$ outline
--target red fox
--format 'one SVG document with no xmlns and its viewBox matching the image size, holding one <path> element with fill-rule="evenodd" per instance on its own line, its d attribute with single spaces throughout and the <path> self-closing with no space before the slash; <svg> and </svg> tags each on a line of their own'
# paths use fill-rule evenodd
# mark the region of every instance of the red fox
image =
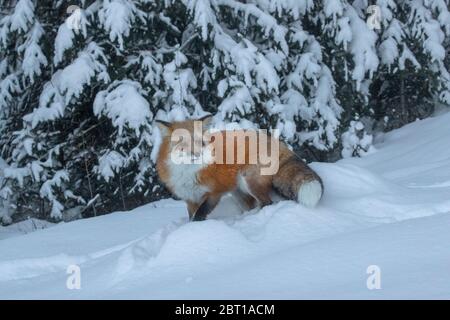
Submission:
<svg viewBox="0 0 450 320">
<path fill-rule="evenodd" d="M 281 141 L 260 133 L 256 135 L 258 143 L 262 141 L 258 148 L 252 147 L 248 134 L 248 130 L 230 131 L 219 131 L 212 134 L 209 141 L 205 141 L 204 137 L 211 124 L 212 116 L 207 116 L 197 120 L 190 120 L 170 123 L 158 120 L 156 121 L 162 135 L 162 141 L 157 160 L 157 171 L 161 180 L 175 196 L 187 202 L 188 211 L 191 221 L 203 221 L 216 206 L 224 194 L 232 193 L 246 211 L 258 206 L 262 207 L 272 203 L 270 193 L 275 191 L 285 198 L 297 201 L 307 207 L 314 207 L 322 197 L 323 191 L 323 184 L 321 178 Z M 277 171 L 270 174 L 262 174 L 262 170 L 266 164 L 259 160 L 258 155 L 265 143 L 263 138 L 267 138 L 266 147 L 277 145 Z M 238 143 L 219 145 L 216 150 L 209 148 L 211 140 L 228 137 L 233 133 L 233 143 L 237 139 Z M 175 132 L 186 132 L 191 138 L 174 141 Z M 197 160 L 203 157 L 203 161 L 184 162 L 180 164 L 179 159 Z M 217 161 L 219 154 L 232 162 Z M 200 132 L 195 128 L 198 123 L 202 124 Z M 239 160 L 239 150 L 244 150 L 243 156 Z M 256 157 L 257 161 L 250 161 Z"/>
</svg>

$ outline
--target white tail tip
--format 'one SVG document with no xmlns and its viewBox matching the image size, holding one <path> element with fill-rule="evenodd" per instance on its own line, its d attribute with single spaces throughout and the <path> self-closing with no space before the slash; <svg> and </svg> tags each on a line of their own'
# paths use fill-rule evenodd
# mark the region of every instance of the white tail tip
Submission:
<svg viewBox="0 0 450 320">
<path fill-rule="evenodd" d="M 298 192 L 298 202 L 302 204 L 307 207 L 311 208 L 315 207 L 320 200 L 323 192 L 321 183 L 317 180 L 313 180 L 302 184 Z"/>
</svg>

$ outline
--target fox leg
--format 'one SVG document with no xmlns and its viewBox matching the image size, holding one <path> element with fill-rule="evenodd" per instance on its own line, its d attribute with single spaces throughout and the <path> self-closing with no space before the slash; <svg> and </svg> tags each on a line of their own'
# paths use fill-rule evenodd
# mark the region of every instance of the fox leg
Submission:
<svg viewBox="0 0 450 320">
<path fill-rule="evenodd" d="M 251 176 L 247 175 L 242 177 L 244 183 L 242 183 L 241 189 L 245 189 L 243 191 L 249 194 L 257 200 L 260 207 L 263 207 L 272 204 L 272 201 L 270 196 L 271 188 L 271 181 L 269 177 L 256 176 L 256 177 Z"/>
<path fill-rule="evenodd" d="M 265 187 L 257 186 L 252 186 L 251 189 L 252 194 L 258 201 L 260 207 L 263 207 L 272 204 L 272 202 L 269 191 L 267 191 Z"/>
<path fill-rule="evenodd" d="M 256 207 L 256 199 L 251 195 L 242 191 L 243 190 L 238 189 L 233 192 L 233 196 L 238 200 L 242 210 L 247 211 L 252 209 Z"/>
<path fill-rule="evenodd" d="M 200 205 L 200 204 L 189 201 L 187 201 L 187 207 L 189 215 L 190 220 L 192 220 L 195 214 L 195 213 L 198 209 Z"/>
<path fill-rule="evenodd" d="M 217 205 L 220 200 L 221 196 L 209 195 L 208 195 L 201 204 L 195 212 L 193 216 L 191 216 L 191 220 L 194 221 L 202 221 L 206 219 L 207 215 L 213 211 L 213 210 Z"/>
</svg>

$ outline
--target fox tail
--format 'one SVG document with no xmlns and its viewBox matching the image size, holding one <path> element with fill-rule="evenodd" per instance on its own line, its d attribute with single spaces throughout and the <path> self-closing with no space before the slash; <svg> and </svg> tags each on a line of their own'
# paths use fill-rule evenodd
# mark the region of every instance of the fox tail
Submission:
<svg viewBox="0 0 450 320">
<path fill-rule="evenodd" d="M 290 156 L 280 162 L 280 166 L 278 172 L 274 177 L 272 182 L 274 189 L 278 191 L 283 196 L 291 200 L 295 200 L 307 207 L 312 208 L 316 206 L 320 200 L 323 194 L 323 184 L 321 178 L 306 164 L 298 157 L 293 152 Z"/>
</svg>

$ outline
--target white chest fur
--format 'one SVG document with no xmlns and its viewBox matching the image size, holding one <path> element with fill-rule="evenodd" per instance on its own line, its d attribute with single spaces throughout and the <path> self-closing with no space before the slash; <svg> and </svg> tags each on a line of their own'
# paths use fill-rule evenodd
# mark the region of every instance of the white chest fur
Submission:
<svg viewBox="0 0 450 320">
<path fill-rule="evenodd" d="M 203 168 L 203 165 L 197 164 L 174 164 L 169 160 L 167 163 L 169 167 L 171 175 L 170 176 L 170 186 L 172 190 L 177 196 L 183 200 L 188 200 L 193 202 L 198 203 L 205 194 L 205 193 L 209 191 L 207 187 L 199 184 L 197 180 L 197 175 L 199 171 Z"/>
</svg>

